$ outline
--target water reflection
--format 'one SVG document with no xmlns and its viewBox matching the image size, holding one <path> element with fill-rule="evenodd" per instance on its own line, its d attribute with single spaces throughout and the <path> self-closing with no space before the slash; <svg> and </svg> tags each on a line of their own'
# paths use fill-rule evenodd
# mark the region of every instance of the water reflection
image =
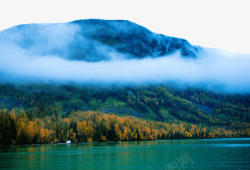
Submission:
<svg viewBox="0 0 250 170">
<path fill-rule="evenodd" d="M 110 169 L 125 168 L 123 169 L 140 168 L 144 169 L 147 168 L 163 168 L 172 163 L 177 164 L 182 167 L 180 163 L 183 159 L 186 167 L 189 168 L 199 169 L 205 167 L 209 169 L 220 168 L 245 168 L 250 167 L 249 151 L 250 151 L 250 139 L 203 139 L 201 140 L 164 140 L 152 141 L 118 142 L 96 143 L 65 144 L 49 145 L 22 146 L 18 147 L 0 148 L 0 168 L 25 168 L 62 169 L 74 169 L 78 168 L 101 169 L 105 168 Z M 189 163 L 186 158 L 193 161 L 193 163 Z"/>
</svg>

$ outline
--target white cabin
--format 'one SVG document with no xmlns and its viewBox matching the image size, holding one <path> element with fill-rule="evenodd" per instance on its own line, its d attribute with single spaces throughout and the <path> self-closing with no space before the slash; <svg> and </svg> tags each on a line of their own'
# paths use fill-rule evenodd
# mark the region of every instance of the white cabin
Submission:
<svg viewBox="0 0 250 170">
<path fill-rule="evenodd" d="M 66 143 L 67 144 L 71 144 L 71 140 L 67 140 Z"/>
</svg>

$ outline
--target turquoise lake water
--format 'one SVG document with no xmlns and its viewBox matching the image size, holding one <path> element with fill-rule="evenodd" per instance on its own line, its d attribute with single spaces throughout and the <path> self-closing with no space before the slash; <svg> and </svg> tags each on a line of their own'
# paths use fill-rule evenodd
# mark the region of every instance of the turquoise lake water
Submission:
<svg viewBox="0 0 250 170">
<path fill-rule="evenodd" d="M 128 142 L 89 143 L 67 144 L 36 145 L 26 146 L 21 146 L 6 148 L 0 148 L 0 169 L 10 168 L 15 169 L 25 169 L 29 168 L 34 169 L 107 169 L 189 169 L 250 169 L 250 138 L 232 138 L 230 139 L 205 139 L 183 140 L 164 140 L 150 141 Z"/>
</svg>

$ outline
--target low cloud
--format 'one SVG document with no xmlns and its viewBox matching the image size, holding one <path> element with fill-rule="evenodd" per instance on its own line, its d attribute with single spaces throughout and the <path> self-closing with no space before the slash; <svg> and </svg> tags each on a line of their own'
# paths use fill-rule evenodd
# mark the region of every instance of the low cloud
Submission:
<svg viewBox="0 0 250 170">
<path fill-rule="evenodd" d="M 250 93 L 250 55 L 231 53 L 219 50 L 204 48 L 202 53 L 200 53 L 196 59 L 190 58 L 183 58 L 179 52 L 166 56 L 158 58 L 131 59 L 131 56 L 127 56 L 100 44 L 96 44 L 101 51 L 105 56 L 109 56 L 109 60 L 93 62 L 74 60 L 65 57 L 65 52 L 60 55 L 48 54 L 44 54 L 42 49 L 45 48 L 39 42 L 35 42 L 30 49 L 18 42 L 18 36 L 7 40 L 4 39 L 0 40 L 0 78 L 2 82 L 23 83 L 45 82 L 64 83 L 70 82 L 71 83 L 102 83 L 111 84 L 115 83 L 124 84 L 144 84 L 149 83 L 153 84 L 173 82 L 179 85 L 190 86 L 236 93 Z M 67 47 L 67 43 L 71 41 L 74 37 L 73 33 L 59 34 L 69 28 L 62 27 L 58 32 L 51 33 L 48 40 L 51 44 L 46 44 L 48 48 L 52 46 Z M 79 31 L 77 27 L 69 27 L 74 32 Z M 62 42 L 58 41 L 58 37 L 62 37 Z"/>
</svg>

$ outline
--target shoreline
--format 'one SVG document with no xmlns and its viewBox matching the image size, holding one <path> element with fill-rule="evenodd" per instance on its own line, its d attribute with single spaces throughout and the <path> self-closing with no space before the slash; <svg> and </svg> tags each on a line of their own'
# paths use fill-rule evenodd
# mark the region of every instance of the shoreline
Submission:
<svg viewBox="0 0 250 170">
<path fill-rule="evenodd" d="M 0 145 L 0 148 L 5 148 L 22 147 L 36 146 L 40 145 L 42 146 L 51 145 L 64 145 L 79 144 L 88 144 L 105 143 L 115 143 L 132 142 L 142 142 L 157 141 L 174 140 L 205 140 L 222 139 L 249 139 L 250 141 L 250 137 L 242 137 L 234 138 L 227 137 L 223 138 L 200 138 L 196 139 L 198 138 L 188 139 L 165 139 L 149 140 L 142 140 L 138 141 L 140 140 L 128 141 L 114 141 L 98 142 L 100 141 L 92 142 L 79 142 L 75 143 L 73 142 L 69 144 L 65 143 L 55 143 L 39 144 L 32 144 L 18 145 L 14 145 L 6 146 Z"/>
</svg>

